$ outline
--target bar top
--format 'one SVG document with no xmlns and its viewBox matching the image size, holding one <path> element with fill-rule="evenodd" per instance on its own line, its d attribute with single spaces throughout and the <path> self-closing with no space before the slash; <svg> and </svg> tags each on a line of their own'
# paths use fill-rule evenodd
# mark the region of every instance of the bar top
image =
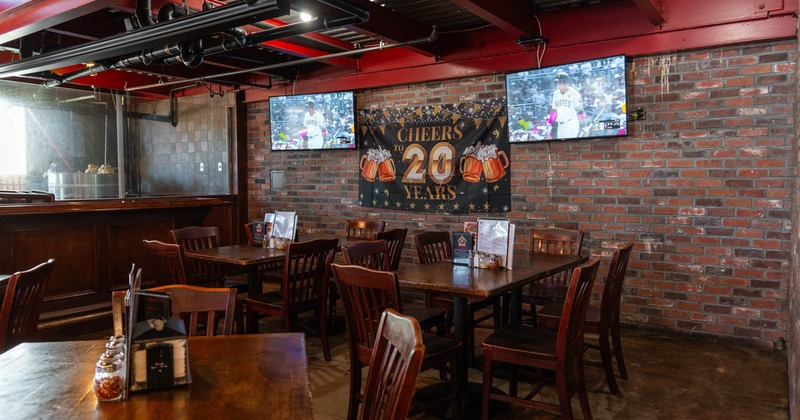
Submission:
<svg viewBox="0 0 800 420">
<path fill-rule="evenodd" d="M 72 200 L 58 201 L 51 203 L 24 203 L 0 205 L 0 216 L 9 215 L 21 215 L 43 213 L 76 213 L 85 212 L 118 211 L 141 209 L 173 208 L 230 205 L 230 203 L 217 198 L 205 197 L 174 196 L 172 197 L 143 197 L 115 199 Z"/>
</svg>

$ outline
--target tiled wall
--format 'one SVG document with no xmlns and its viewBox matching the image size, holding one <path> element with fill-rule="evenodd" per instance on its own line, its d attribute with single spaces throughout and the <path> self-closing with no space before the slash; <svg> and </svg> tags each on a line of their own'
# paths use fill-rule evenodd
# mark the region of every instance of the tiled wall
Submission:
<svg viewBox="0 0 800 420">
<path fill-rule="evenodd" d="M 177 98 L 177 126 L 173 127 L 170 123 L 145 120 L 139 120 L 135 127 L 136 135 L 140 142 L 138 163 L 141 173 L 141 195 L 156 195 L 185 194 L 208 195 L 229 193 L 228 177 L 230 157 L 229 153 L 230 133 L 235 132 L 229 125 L 235 122 L 228 117 L 228 108 L 233 106 L 235 95 L 230 94 L 225 96 L 197 95 Z M 137 107 L 138 112 L 161 115 L 169 115 L 169 101 L 144 102 Z"/>
<path fill-rule="evenodd" d="M 585 253 L 603 257 L 603 271 L 613 250 L 628 241 L 636 242 L 623 295 L 623 321 L 695 335 L 747 341 L 766 348 L 782 343 L 787 332 L 789 270 L 791 261 L 792 201 L 796 135 L 794 124 L 796 41 L 789 41 L 717 48 L 685 53 L 628 59 L 629 109 L 645 108 L 646 119 L 631 123 L 629 137 L 512 145 L 512 212 L 488 215 L 510 217 L 517 225 L 517 249 L 524 248 L 530 227 L 555 226 L 586 230 Z M 454 230 L 485 213 L 462 215 L 377 210 L 357 207 L 358 151 L 269 152 L 267 118 L 267 102 L 248 104 L 248 171 L 249 216 L 254 219 L 276 209 L 297 210 L 302 234 L 341 232 L 345 219 L 371 217 L 387 220 L 388 227 L 408 227 L 411 235 L 425 229 Z M 489 75 L 484 77 L 439 81 L 357 92 L 357 107 L 394 107 L 504 96 L 504 75 Z M 269 170 L 285 170 L 286 190 L 270 191 Z M 414 260 L 411 239 L 406 244 L 405 262 Z"/>
</svg>

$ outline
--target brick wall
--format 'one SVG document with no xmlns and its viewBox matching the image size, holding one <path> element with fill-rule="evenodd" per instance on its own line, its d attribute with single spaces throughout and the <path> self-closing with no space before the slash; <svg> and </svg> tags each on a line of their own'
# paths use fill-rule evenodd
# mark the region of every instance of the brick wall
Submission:
<svg viewBox="0 0 800 420">
<path fill-rule="evenodd" d="M 253 220 L 274 209 L 295 209 L 300 216 L 300 234 L 340 233 L 346 219 L 370 217 L 386 220 L 389 227 L 407 227 L 412 234 L 427 229 L 457 230 L 464 221 L 483 216 L 505 216 L 517 223 L 517 249 L 524 249 L 530 227 L 553 226 L 586 230 L 585 253 L 603 257 L 606 266 L 612 250 L 628 241 L 636 242 L 623 295 L 623 321 L 698 335 L 743 340 L 768 348 L 786 336 L 794 154 L 794 120 L 796 41 L 786 41 L 628 59 L 629 109 L 645 108 L 646 119 L 631 123 L 629 137 L 512 145 L 512 211 L 507 214 L 481 214 L 455 215 L 376 210 L 357 207 L 358 151 L 272 152 L 268 151 L 267 102 L 251 103 L 248 108 L 248 172 L 249 215 Z M 504 75 L 438 81 L 357 92 L 357 107 L 396 107 L 504 96 Z M 286 190 L 270 191 L 269 170 L 285 170 Z M 412 260 L 412 240 L 408 240 L 404 260 Z"/>
</svg>

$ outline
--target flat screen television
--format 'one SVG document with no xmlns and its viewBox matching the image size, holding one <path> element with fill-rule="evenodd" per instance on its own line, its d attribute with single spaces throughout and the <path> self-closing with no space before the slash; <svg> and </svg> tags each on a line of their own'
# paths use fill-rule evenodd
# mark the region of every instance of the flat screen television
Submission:
<svg viewBox="0 0 800 420">
<path fill-rule="evenodd" d="M 355 126 L 354 95 L 352 91 L 282 96 L 272 96 L 269 100 L 271 150 L 310 150 L 333 149 L 352 149 L 356 147 L 355 136 Z"/>
<path fill-rule="evenodd" d="M 509 123 L 509 142 L 528 142 L 621 136 L 627 136 L 626 85 L 626 66 L 625 55 L 614 56 L 544 68 L 533 69 L 506 74 L 506 86 Z"/>
</svg>

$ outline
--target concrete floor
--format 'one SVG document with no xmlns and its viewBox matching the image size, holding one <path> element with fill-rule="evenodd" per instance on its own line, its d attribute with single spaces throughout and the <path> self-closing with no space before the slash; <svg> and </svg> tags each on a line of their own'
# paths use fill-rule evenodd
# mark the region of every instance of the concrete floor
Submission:
<svg viewBox="0 0 800 420">
<path fill-rule="evenodd" d="M 625 329 L 622 333 L 624 354 L 630 379 L 617 379 L 622 395 L 616 396 L 609 393 L 601 368 L 586 366 L 586 372 L 592 416 L 597 419 L 788 419 L 787 359 L 762 350 L 739 345 L 723 344 L 634 329 Z M 333 360 L 326 363 L 323 358 L 318 339 L 309 335 L 307 342 L 315 419 L 345 419 L 347 410 L 349 365 L 347 351 L 346 333 L 342 330 L 330 338 Z M 502 419 L 554 419 L 560 416 L 524 408 L 512 406 L 494 417 Z M 436 372 L 422 372 L 418 385 L 423 386 L 436 381 Z M 280 325 L 264 320 L 261 332 L 280 331 Z M 470 368 L 470 381 L 482 382 L 482 372 Z M 583 418 L 577 398 L 573 396 L 572 405 L 576 418 Z M 506 391 L 507 382 L 495 379 L 495 385 Z M 490 333 L 489 329 L 477 329 L 479 336 Z M 477 418 L 479 413 L 470 412 L 465 418 Z M 419 415 L 419 419 L 436 418 L 429 415 Z M 548 400 L 555 395 L 551 392 L 543 395 Z"/>
</svg>

